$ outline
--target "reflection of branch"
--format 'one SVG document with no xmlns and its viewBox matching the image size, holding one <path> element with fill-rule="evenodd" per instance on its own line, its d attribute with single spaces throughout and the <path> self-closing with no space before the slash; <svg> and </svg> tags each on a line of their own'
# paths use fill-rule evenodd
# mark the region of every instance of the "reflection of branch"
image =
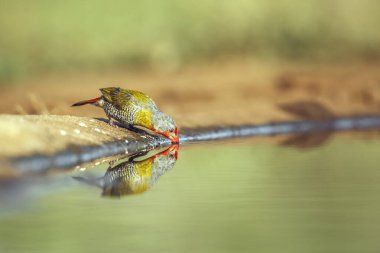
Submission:
<svg viewBox="0 0 380 253">
<path fill-rule="evenodd" d="M 72 178 L 80 182 L 93 186 L 100 188 L 102 188 L 104 183 L 103 182 L 103 177 L 99 178 L 92 177 L 86 178 L 85 177 L 73 176 Z"/>
<path fill-rule="evenodd" d="M 129 154 L 132 155 L 161 146 L 161 143 L 152 142 L 148 142 L 148 138 L 143 140 L 134 142 L 117 141 L 109 143 L 105 143 L 100 146 L 71 147 L 70 150 L 59 152 L 51 156 L 47 155 L 38 155 L 25 157 L 15 158 L 13 162 L 19 172 L 43 172 L 50 169 L 59 168 L 71 168 L 76 165 L 93 161 L 100 158 L 112 156 L 121 154 L 125 154 L 125 150 L 128 150 Z"/>
<path fill-rule="evenodd" d="M 320 133 L 308 134 L 294 135 L 287 138 L 279 144 L 282 146 L 291 146 L 299 148 L 305 148 L 316 147 L 326 143 L 330 138 L 331 137 L 331 133 L 327 132 L 328 133 Z"/>
<path fill-rule="evenodd" d="M 329 109 L 325 107 L 320 103 L 316 102 L 301 101 L 299 102 L 277 105 L 280 109 L 295 116 L 302 118 L 300 119 L 315 120 L 326 120 L 331 119 L 335 116 Z M 323 132 L 321 133 L 316 133 L 312 134 L 308 133 L 290 136 L 281 143 L 282 146 L 292 146 L 300 148 L 316 147 L 323 144 L 331 138 L 331 132 Z"/>
</svg>

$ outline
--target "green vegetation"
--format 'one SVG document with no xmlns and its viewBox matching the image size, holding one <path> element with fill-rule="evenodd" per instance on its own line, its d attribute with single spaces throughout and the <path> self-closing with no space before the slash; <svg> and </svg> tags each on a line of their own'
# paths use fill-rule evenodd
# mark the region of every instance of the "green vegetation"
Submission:
<svg viewBox="0 0 380 253">
<path fill-rule="evenodd" d="M 111 2 L 102 0 L 82 1 L 69 0 L 63 1 L 48 0 L 16 1 L 0 0 L 0 81 L 5 81 L 38 72 L 47 72 L 74 69 L 126 66 L 138 67 L 155 66 L 171 69 L 194 59 L 210 59 L 222 55 L 244 55 L 276 58 L 281 57 L 316 59 L 345 59 L 349 57 L 378 57 L 380 53 L 380 34 L 378 24 L 380 24 L 380 2 L 376 0 L 329 0 L 294 1 L 290 0 L 272 1 L 256 0 L 218 1 L 206 0 L 201 2 L 188 0 L 140 1 L 115 0 Z"/>
</svg>

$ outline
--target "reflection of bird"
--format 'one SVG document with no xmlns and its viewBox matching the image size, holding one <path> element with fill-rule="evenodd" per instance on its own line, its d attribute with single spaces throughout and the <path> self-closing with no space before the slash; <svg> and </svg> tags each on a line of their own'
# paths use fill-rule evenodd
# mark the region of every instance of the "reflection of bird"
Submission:
<svg viewBox="0 0 380 253">
<path fill-rule="evenodd" d="M 113 119 L 121 123 L 131 126 L 140 126 L 149 129 L 167 137 L 174 143 L 178 143 L 178 131 L 174 120 L 166 114 L 160 111 L 153 100 L 142 92 L 132 90 L 122 89 L 118 87 L 100 88 L 102 96 L 93 99 L 81 101 L 72 105 L 75 106 L 79 106 L 87 104 L 92 104 L 96 106 L 102 107 L 110 120 L 110 124 L 113 124 Z"/>
<path fill-rule="evenodd" d="M 158 178 L 164 174 L 175 165 L 176 159 L 177 149 L 173 148 L 141 161 L 136 161 L 132 159 L 121 163 L 113 167 L 110 166 L 103 177 L 99 179 L 90 179 L 79 177 L 74 178 L 80 181 L 91 185 L 95 185 L 103 189 L 102 196 L 118 196 L 135 194 L 143 192 L 149 189 L 157 182 Z"/>
</svg>

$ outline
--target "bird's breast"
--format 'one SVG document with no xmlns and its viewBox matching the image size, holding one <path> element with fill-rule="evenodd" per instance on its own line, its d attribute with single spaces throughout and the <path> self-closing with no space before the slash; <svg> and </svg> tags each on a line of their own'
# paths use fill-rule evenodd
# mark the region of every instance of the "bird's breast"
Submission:
<svg viewBox="0 0 380 253">
<path fill-rule="evenodd" d="M 139 125 L 149 129 L 153 129 L 154 125 L 153 124 L 152 117 L 152 113 L 151 111 L 146 109 L 143 109 L 136 112 L 135 119 L 136 125 Z"/>
</svg>

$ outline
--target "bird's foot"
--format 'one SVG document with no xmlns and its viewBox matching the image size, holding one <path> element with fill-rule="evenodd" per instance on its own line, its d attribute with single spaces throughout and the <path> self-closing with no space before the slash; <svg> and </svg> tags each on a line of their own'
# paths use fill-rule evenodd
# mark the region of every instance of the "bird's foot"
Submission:
<svg viewBox="0 0 380 253">
<path fill-rule="evenodd" d="M 174 156 L 177 161 L 178 157 L 179 144 L 172 144 L 170 147 L 163 151 L 153 156 L 153 158 L 155 158 L 162 155 L 165 156 L 167 156 L 171 154 L 172 153 L 174 153 Z"/>
<path fill-rule="evenodd" d="M 171 140 L 172 144 L 176 144 L 179 145 L 178 129 L 176 128 L 174 132 L 176 134 L 174 135 L 173 135 L 166 131 L 162 132 L 157 132 L 160 134 L 166 137 Z"/>
</svg>

